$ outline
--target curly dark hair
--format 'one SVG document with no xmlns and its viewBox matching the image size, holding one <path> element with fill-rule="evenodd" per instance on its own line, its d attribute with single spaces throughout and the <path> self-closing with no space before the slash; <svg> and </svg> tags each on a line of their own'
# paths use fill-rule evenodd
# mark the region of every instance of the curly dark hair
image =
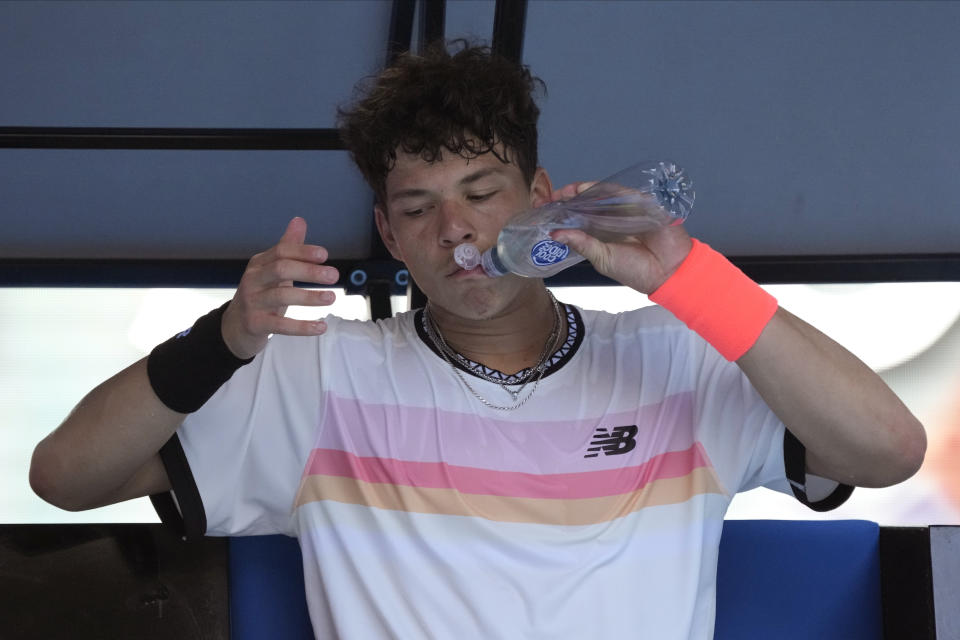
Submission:
<svg viewBox="0 0 960 640">
<path fill-rule="evenodd" d="M 386 175 L 396 164 L 397 150 L 418 155 L 428 163 L 441 159 L 443 149 L 469 159 L 490 151 L 504 163 L 515 162 L 530 185 L 538 165 L 537 146 L 537 125 L 539 110 L 534 98 L 539 88 L 545 93 L 545 84 L 525 67 L 494 53 L 486 46 L 472 46 L 463 39 L 448 44 L 441 42 L 433 44 L 422 54 L 405 53 L 390 67 L 358 84 L 359 98 L 351 107 L 337 109 L 339 133 L 380 204 L 385 203 Z"/>
</svg>

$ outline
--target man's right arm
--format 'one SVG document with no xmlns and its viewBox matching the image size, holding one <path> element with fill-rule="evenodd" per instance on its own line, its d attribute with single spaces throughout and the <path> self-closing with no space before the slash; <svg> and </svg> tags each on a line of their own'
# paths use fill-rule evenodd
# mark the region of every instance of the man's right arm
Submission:
<svg viewBox="0 0 960 640">
<path fill-rule="evenodd" d="M 170 484 L 158 452 L 187 416 L 167 408 L 154 393 L 148 381 L 145 357 L 103 383 L 83 398 L 59 427 L 37 445 L 31 462 L 30 483 L 34 491 L 47 502 L 66 510 L 79 511 L 170 490 Z"/>
<path fill-rule="evenodd" d="M 34 450 L 30 471 L 31 488 L 43 499 L 58 507 L 73 511 L 85 510 L 170 490 L 171 484 L 158 453 L 188 415 L 169 408 L 155 392 L 147 372 L 147 357 L 107 380 L 85 396 L 58 428 L 40 442 Z M 304 244 L 307 223 L 301 218 L 293 218 L 277 245 L 251 259 L 232 300 L 223 313 L 220 329 L 225 346 L 238 358 L 250 358 L 264 348 L 271 333 L 306 336 L 322 334 L 326 328 L 325 322 L 296 320 L 284 316 L 288 305 L 324 306 L 333 303 L 334 293 L 329 291 L 310 291 L 293 286 L 294 281 L 328 285 L 335 283 L 339 277 L 335 268 L 326 266 L 327 252 L 322 247 Z"/>
</svg>

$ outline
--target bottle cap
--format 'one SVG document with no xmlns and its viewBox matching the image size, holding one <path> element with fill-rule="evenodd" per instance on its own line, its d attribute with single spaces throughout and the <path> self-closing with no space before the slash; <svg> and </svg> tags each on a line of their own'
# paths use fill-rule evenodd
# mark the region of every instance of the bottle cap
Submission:
<svg viewBox="0 0 960 640">
<path fill-rule="evenodd" d="M 644 172 L 651 176 L 649 182 L 649 191 L 657 197 L 658 202 L 674 219 L 674 223 L 685 221 L 691 211 L 695 198 L 695 193 L 690 178 L 684 174 L 684 169 L 669 161 L 662 161 L 652 168 Z"/>
<path fill-rule="evenodd" d="M 479 249 L 473 244 L 469 243 L 465 243 L 457 246 L 454 250 L 454 259 L 457 265 L 466 270 L 472 270 L 479 266 L 481 261 L 481 255 Z"/>
</svg>

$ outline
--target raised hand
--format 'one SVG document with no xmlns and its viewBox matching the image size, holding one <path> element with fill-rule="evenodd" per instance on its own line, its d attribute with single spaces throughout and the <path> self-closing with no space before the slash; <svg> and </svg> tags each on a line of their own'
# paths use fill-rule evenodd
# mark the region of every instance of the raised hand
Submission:
<svg viewBox="0 0 960 640">
<path fill-rule="evenodd" d="M 264 348 L 271 334 L 309 336 L 323 334 L 327 325 L 321 320 L 307 321 L 284 317 L 289 305 L 324 306 L 334 303 L 335 295 L 333 291 L 312 291 L 294 286 L 294 281 L 324 285 L 331 285 L 337 282 L 339 274 L 336 268 L 323 265 L 328 258 L 328 251 L 322 246 L 305 244 L 307 225 L 303 218 L 297 217 L 291 220 L 279 242 L 271 248 L 254 256 L 249 262 L 231 302 L 224 313 L 221 328 L 227 347 L 239 358 L 250 358 Z"/>
<path fill-rule="evenodd" d="M 569 229 L 559 230 L 550 233 L 553 239 L 566 244 L 586 258 L 598 272 L 638 291 L 649 294 L 656 290 L 676 269 L 688 254 L 692 246 L 691 239 L 681 224 L 650 232 L 617 242 L 603 242 L 582 231 Z M 552 201 L 567 200 L 593 186 L 596 182 L 575 182 L 553 192 Z"/>
</svg>

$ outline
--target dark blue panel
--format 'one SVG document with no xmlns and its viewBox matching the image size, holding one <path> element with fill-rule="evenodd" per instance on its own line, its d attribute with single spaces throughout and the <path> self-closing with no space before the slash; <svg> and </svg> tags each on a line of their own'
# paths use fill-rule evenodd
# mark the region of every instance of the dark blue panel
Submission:
<svg viewBox="0 0 960 640">
<path fill-rule="evenodd" d="M 766 639 L 789 640 L 879 640 L 881 636 L 879 528 L 875 523 L 863 521 L 725 521 L 719 559 L 716 640 Z M 230 539 L 232 637 L 236 638 L 312 638 L 305 610 L 301 557 L 295 540 L 280 535 Z"/>
<path fill-rule="evenodd" d="M 301 553 L 296 539 L 278 535 L 229 538 L 229 567 L 231 640 L 263 640 L 267 638 L 290 640 L 313 640 L 314 636 L 307 611 Z"/>
<path fill-rule="evenodd" d="M 879 543 L 879 528 L 876 523 L 861 521 L 731 521 L 724 523 L 718 568 L 716 640 L 737 640 L 759 638 L 775 638 L 779 640 L 879 640 L 882 636 Z"/>
</svg>

